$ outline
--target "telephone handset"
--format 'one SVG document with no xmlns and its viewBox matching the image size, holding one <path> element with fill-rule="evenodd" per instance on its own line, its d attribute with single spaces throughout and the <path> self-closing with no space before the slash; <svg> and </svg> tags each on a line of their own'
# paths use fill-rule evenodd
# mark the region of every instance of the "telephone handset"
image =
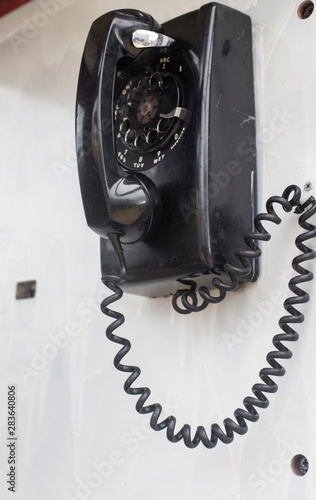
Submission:
<svg viewBox="0 0 316 500">
<path fill-rule="evenodd" d="M 296 186 L 289 186 L 280 197 L 271 197 L 267 203 L 267 213 L 254 216 L 256 201 L 256 186 L 255 113 L 252 53 L 251 20 L 247 15 L 217 3 L 209 3 L 196 10 L 160 25 L 150 15 L 134 10 L 119 10 L 108 13 L 96 20 L 91 27 L 84 50 L 78 82 L 76 135 L 79 178 L 87 223 L 101 238 L 102 281 L 115 293 L 102 302 L 101 310 L 115 320 L 106 330 L 108 339 L 123 345 L 113 362 L 117 369 L 131 373 L 124 387 L 127 393 L 140 395 L 136 408 L 139 413 L 152 413 L 150 424 L 154 430 L 167 429 L 167 437 L 172 443 L 182 439 L 190 449 L 201 442 L 208 448 L 213 448 L 219 439 L 225 443 L 231 443 L 235 433 L 244 434 L 247 430 L 246 420 L 255 421 L 260 417 L 254 407 L 265 408 L 269 403 L 263 392 L 276 392 L 277 386 L 270 376 L 283 376 L 284 370 L 275 359 L 289 357 L 292 353 L 282 344 L 282 340 L 296 340 L 296 332 L 289 327 L 289 322 L 301 322 L 304 318 L 292 305 L 309 300 L 307 293 L 297 290 L 297 284 L 311 279 L 313 275 L 300 266 L 300 262 L 315 257 L 315 253 L 302 243 L 315 235 L 315 228 L 307 220 L 316 210 L 315 200 L 311 197 L 304 204 L 300 204 L 300 189 Z M 288 212 L 294 208 L 301 215 L 299 223 L 307 231 L 296 240 L 302 255 L 292 262 L 299 275 L 290 281 L 289 287 L 298 297 L 286 301 L 284 307 L 292 316 L 281 317 L 280 324 L 285 333 L 274 337 L 273 342 L 278 351 L 269 353 L 267 359 L 272 368 L 265 368 L 259 373 L 263 383 L 253 385 L 254 397 L 244 398 L 245 409 L 237 409 L 234 413 L 237 423 L 230 419 L 224 420 L 225 432 L 216 424 L 211 425 L 211 437 L 201 425 L 192 440 L 190 426 L 186 424 L 178 433 L 174 433 L 176 419 L 172 416 L 158 423 L 162 409 L 159 404 L 144 406 L 150 394 L 150 389 L 131 387 L 141 372 L 139 368 L 122 364 L 121 360 L 130 349 L 130 342 L 112 332 L 125 321 L 123 316 L 107 307 L 120 298 L 123 290 L 153 297 L 173 294 L 173 306 L 179 313 L 186 314 L 199 311 L 224 299 L 226 292 L 236 289 L 239 283 L 256 280 L 258 272 L 257 260 L 261 252 L 255 240 L 267 241 L 270 237 L 260 221 L 281 222 L 273 207 L 276 202 Z M 211 295 L 208 288 L 217 288 L 220 294 Z"/>
</svg>

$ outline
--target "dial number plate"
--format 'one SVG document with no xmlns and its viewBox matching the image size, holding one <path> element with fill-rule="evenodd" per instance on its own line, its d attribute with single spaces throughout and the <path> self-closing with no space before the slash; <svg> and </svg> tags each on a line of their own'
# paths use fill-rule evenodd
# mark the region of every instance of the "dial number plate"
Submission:
<svg viewBox="0 0 316 500">
<path fill-rule="evenodd" d="M 157 154 L 159 151 L 160 159 L 164 158 L 178 129 L 183 125 L 183 121 L 177 116 L 167 117 L 184 102 L 179 82 L 179 75 L 182 71 L 182 64 L 172 64 L 171 56 L 158 59 L 152 67 L 147 67 L 145 72 L 128 80 L 119 93 L 115 103 L 115 118 L 116 152 L 117 158 L 123 167 L 134 170 L 145 170 L 156 165 Z M 166 65 L 166 60 L 170 63 Z"/>
</svg>

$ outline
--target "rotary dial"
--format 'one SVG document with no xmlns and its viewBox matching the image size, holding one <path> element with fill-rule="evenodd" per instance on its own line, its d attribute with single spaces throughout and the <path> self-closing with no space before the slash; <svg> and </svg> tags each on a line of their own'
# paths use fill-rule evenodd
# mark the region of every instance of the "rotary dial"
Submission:
<svg viewBox="0 0 316 500">
<path fill-rule="evenodd" d="M 173 123 L 173 117 L 167 118 L 161 116 L 169 113 L 178 106 L 179 100 L 179 93 L 178 86 L 171 74 L 165 71 L 156 71 L 150 75 L 146 75 L 142 77 L 135 82 L 131 81 L 124 87 L 117 101 L 118 109 L 116 120 L 119 133 L 119 137 L 126 146 L 137 151 L 143 151 L 151 148 L 157 144 L 165 137 Z"/>
</svg>

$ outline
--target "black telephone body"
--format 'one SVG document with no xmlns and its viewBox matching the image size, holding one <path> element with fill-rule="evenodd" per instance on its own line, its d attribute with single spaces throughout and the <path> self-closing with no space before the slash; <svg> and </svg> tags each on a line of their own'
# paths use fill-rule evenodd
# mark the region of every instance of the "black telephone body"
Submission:
<svg viewBox="0 0 316 500">
<path fill-rule="evenodd" d="M 156 297 L 174 293 L 185 279 L 193 276 L 198 285 L 210 285 L 213 277 L 218 276 L 225 282 L 224 263 L 236 264 L 235 251 L 246 247 L 243 238 L 253 227 L 256 192 L 255 108 L 254 97 L 251 20 L 248 16 L 233 9 L 216 3 L 209 3 L 196 10 L 160 25 L 150 15 L 134 10 L 118 10 L 105 14 L 93 23 L 84 50 L 78 83 L 76 135 L 80 184 L 87 223 L 101 238 L 101 261 L 103 274 L 118 272 L 117 257 L 108 236 L 115 232 L 123 245 L 127 272 L 126 281 L 122 286 L 127 292 Z M 257 267 L 252 263 L 252 272 L 240 281 L 256 280 Z"/>
</svg>

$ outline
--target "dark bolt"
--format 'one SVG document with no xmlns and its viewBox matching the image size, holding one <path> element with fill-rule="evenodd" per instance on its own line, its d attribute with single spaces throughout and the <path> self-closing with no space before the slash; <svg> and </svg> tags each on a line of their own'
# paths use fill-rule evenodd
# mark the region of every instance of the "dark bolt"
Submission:
<svg viewBox="0 0 316 500">
<path fill-rule="evenodd" d="M 298 14 L 301 19 L 306 19 L 310 17 L 314 10 L 314 5 L 312 1 L 304 1 L 299 8 Z"/>
<path fill-rule="evenodd" d="M 293 472 L 297 475 L 300 476 L 305 476 L 307 473 L 309 469 L 309 463 L 307 459 L 304 455 L 299 454 L 295 456 L 294 456 L 291 463 Z"/>
</svg>

